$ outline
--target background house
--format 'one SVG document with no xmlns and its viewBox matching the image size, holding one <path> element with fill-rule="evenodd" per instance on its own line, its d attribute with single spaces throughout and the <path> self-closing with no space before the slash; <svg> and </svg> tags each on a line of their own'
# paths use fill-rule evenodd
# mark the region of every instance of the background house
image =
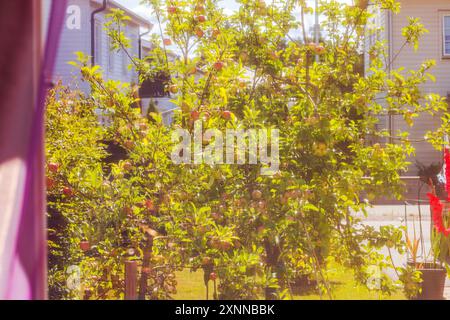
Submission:
<svg viewBox="0 0 450 320">
<path fill-rule="evenodd" d="M 103 11 L 103 0 L 69 0 L 66 13 L 66 18 L 57 57 L 55 73 L 55 80 L 62 80 L 64 84 L 70 85 L 74 80 L 79 78 L 79 71 L 67 63 L 76 59 L 75 52 L 82 52 L 90 56 L 94 56 L 94 63 L 102 68 L 105 78 L 127 82 L 137 82 L 138 78 L 138 74 L 136 70 L 127 68 L 132 63 L 128 56 L 122 51 L 111 51 L 111 41 L 105 29 L 104 31 L 104 24 L 107 20 L 107 16 L 112 8 L 120 8 L 132 19 L 126 23 L 125 35 L 131 40 L 131 55 L 138 57 L 140 40 L 141 35 L 152 28 L 152 24 L 144 18 L 125 8 L 113 0 L 108 0 L 106 7 Z M 82 85 L 81 89 L 86 92 L 90 91 L 88 87 Z M 94 20 L 94 27 L 91 29 L 91 20 Z M 95 48 L 92 48 L 92 42 Z"/>
<path fill-rule="evenodd" d="M 58 53 L 55 74 L 55 80 L 62 80 L 64 84 L 70 84 L 79 77 L 78 72 L 74 67 L 67 63 L 76 59 L 75 52 L 79 51 L 89 55 L 95 54 L 95 64 L 100 65 L 106 78 L 128 82 L 137 82 L 138 76 L 136 70 L 127 68 L 131 62 L 127 56 L 123 51 L 115 52 L 110 51 L 111 43 L 103 24 L 107 21 L 106 15 L 110 13 L 111 8 L 119 8 L 125 11 L 127 15 L 131 17 L 131 20 L 127 22 L 125 33 L 130 40 L 133 50 L 132 54 L 138 57 L 139 38 L 144 29 L 148 30 L 152 28 L 151 23 L 115 2 L 111 0 L 107 1 L 107 6 L 105 10 L 97 13 L 93 16 L 93 12 L 102 8 L 103 0 L 69 0 L 66 13 L 66 19 L 61 37 L 61 41 Z M 82 85 L 81 90 L 88 92 L 89 88 Z M 92 16 L 95 24 L 93 29 L 91 29 L 91 22 Z M 91 44 L 92 40 L 94 44 L 93 51 Z"/>
<path fill-rule="evenodd" d="M 367 6 L 374 15 L 367 27 L 367 33 L 365 55 L 365 68 L 367 72 L 370 61 L 368 50 L 377 40 L 385 41 L 389 47 L 388 57 L 390 62 L 396 57 L 390 68 L 395 69 L 403 66 L 405 71 L 416 69 L 426 60 L 434 59 L 437 65 L 429 72 L 436 77 L 436 82 L 430 81 L 421 88 L 426 93 L 437 93 L 447 98 L 450 93 L 450 0 L 400 0 L 401 8 L 399 15 L 387 10 L 380 9 L 373 5 L 371 1 L 362 1 L 362 5 Z M 411 139 L 422 141 L 426 132 L 440 126 L 440 118 L 431 116 L 423 113 L 417 120 L 415 125 L 412 129 L 407 125 L 401 116 L 387 116 L 380 119 L 380 129 L 387 129 L 393 132 L 400 130 L 409 131 Z M 426 141 L 413 143 L 416 149 L 416 155 L 410 159 L 411 164 L 408 176 L 415 176 L 418 172 L 416 161 L 428 165 L 442 161 L 442 153 L 436 150 Z M 402 35 L 402 28 L 408 25 L 409 16 L 419 18 L 429 32 L 421 38 L 419 49 L 415 52 L 411 46 L 407 46 L 401 49 L 405 41 Z M 417 198 L 417 182 L 409 182 L 409 197 Z M 380 30 L 374 33 L 375 28 Z"/>
<path fill-rule="evenodd" d="M 101 67 L 105 78 L 130 83 L 138 83 L 138 72 L 133 68 L 128 67 L 133 63 L 123 50 L 111 51 L 111 40 L 106 31 L 104 24 L 108 20 L 107 16 L 113 8 L 121 9 L 131 18 L 126 24 L 124 32 L 131 42 L 130 55 L 137 57 L 145 57 L 151 50 L 151 43 L 142 37 L 150 32 L 153 25 L 147 20 L 112 0 L 69 0 L 66 13 L 66 17 L 59 47 L 54 77 L 55 81 L 62 80 L 63 84 L 71 86 L 78 85 L 79 89 L 87 93 L 90 89 L 88 85 L 79 81 L 79 70 L 67 63 L 76 59 L 75 52 L 79 51 L 93 57 L 92 62 Z M 154 103 L 158 111 L 162 113 L 164 123 L 168 124 L 172 122 L 174 106 L 164 89 L 166 83 L 159 81 L 150 81 L 143 82 L 140 93 L 143 115 L 147 112 L 149 104 Z M 95 23 L 92 28 L 92 21 Z"/>
</svg>

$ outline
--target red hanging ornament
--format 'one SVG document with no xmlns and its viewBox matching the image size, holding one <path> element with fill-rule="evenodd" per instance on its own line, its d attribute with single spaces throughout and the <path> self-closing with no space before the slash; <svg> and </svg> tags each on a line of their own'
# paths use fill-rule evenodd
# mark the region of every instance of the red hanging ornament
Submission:
<svg viewBox="0 0 450 320">
<path fill-rule="evenodd" d="M 437 232 L 444 234 L 446 236 L 450 235 L 450 228 L 446 228 L 444 222 L 443 215 L 443 211 L 444 207 L 440 200 L 436 195 L 435 192 L 426 194 L 430 200 L 430 205 L 432 214 L 432 218 L 434 226 Z M 446 182 L 445 189 L 447 193 L 447 201 L 450 201 L 450 150 L 447 148 L 445 148 L 444 153 L 445 168 L 445 172 Z"/>
<path fill-rule="evenodd" d="M 450 234 L 450 228 L 446 228 L 444 224 L 443 217 L 443 206 L 440 200 L 435 194 L 429 193 L 427 194 L 430 200 L 430 204 L 432 213 L 432 218 L 434 226 L 437 232 L 441 233 L 447 236 Z"/>
<path fill-rule="evenodd" d="M 445 148 L 444 151 L 445 172 L 446 183 L 445 187 L 447 194 L 447 201 L 450 201 L 450 152 L 449 148 Z"/>
</svg>

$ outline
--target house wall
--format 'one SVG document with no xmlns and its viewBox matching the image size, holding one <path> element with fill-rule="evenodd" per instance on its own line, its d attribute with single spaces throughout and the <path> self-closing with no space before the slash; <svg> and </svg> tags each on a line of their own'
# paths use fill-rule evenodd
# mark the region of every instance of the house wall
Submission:
<svg viewBox="0 0 450 320">
<path fill-rule="evenodd" d="M 55 69 L 55 80 L 62 80 L 63 84 L 73 86 L 78 83 L 80 89 L 85 92 L 89 92 L 88 85 L 79 82 L 79 71 L 67 62 L 76 60 L 75 52 L 80 51 L 90 56 L 91 54 L 91 13 L 96 9 L 100 7 L 99 3 L 88 0 L 69 0 L 65 23 L 61 37 L 61 41 L 57 57 L 57 61 Z M 98 55 L 96 58 L 96 64 L 100 65 L 106 79 L 118 80 L 124 82 L 137 82 L 137 72 L 133 69 L 126 68 L 132 63 L 123 51 L 117 52 L 111 52 L 109 44 L 110 40 L 104 27 L 104 23 L 108 20 L 106 16 L 111 11 L 107 10 L 96 15 L 96 21 L 98 24 L 96 34 L 96 52 Z M 132 48 L 129 51 L 133 57 L 138 55 L 138 42 L 140 30 L 139 24 L 133 21 L 129 21 L 126 27 L 125 34 L 131 41 Z M 77 9 L 79 12 L 80 24 L 74 23 L 74 15 L 78 15 Z"/>
<path fill-rule="evenodd" d="M 137 82 L 138 78 L 137 73 L 134 68 L 130 70 L 128 67 L 132 62 L 123 50 L 117 51 L 110 51 L 110 45 L 111 41 L 105 29 L 104 31 L 104 24 L 108 20 L 107 15 L 111 12 L 107 11 L 99 13 L 96 17 L 96 23 L 101 24 L 97 27 L 101 29 L 100 37 L 101 48 L 96 52 L 100 52 L 100 56 L 96 57 L 96 64 L 100 65 L 107 79 L 118 80 L 124 82 Z M 139 25 L 131 21 L 126 24 L 126 29 L 123 31 L 127 38 L 129 38 L 131 42 L 131 47 L 127 51 L 134 57 L 138 57 L 138 46 L 140 29 Z M 91 11 L 95 10 L 97 8 L 93 7 Z M 99 39 L 97 39 L 96 44 L 98 44 Z"/>
<path fill-rule="evenodd" d="M 370 60 L 369 51 L 372 46 L 374 46 L 377 41 L 383 42 L 389 45 L 390 38 L 389 33 L 389 13 L 387 10 L 381 9 L 374 5 L 369 0 L 367 9 L 372 15 L 367 24 L 366 27 L 365 48 L 364 53 L 364 64 L 365 74 L 368 75 L 370 74 Z M 377 126 L 377 130 L 384 130 L 389 128 L 389 119 L 386 117 L 380 117 Z M 389 55 L 389 51 L 384 54 Z M 378 97 L 381 98 L 382 94 Z"/>
<path fill-rule="evenodd" d="M 54 75 L 55 80 L 61 80 L 66 85 L 72 84 L 79 76 L 79 72 L 67 62 L 76 60 L 75 52 L 79 51 L 90 55 L 90 16 L 91 8 L 90 1 L 86 0 L 69 0 L 67 9 L 66 18 L 61 35 L 60 43 L 57 56 Z M 80 29 L 69 27 L 70 19 L 73 14 L 78 15 L 77 9 L 79 8 Z M 87 93 L 88 89 L 86 85 L 81 84 L 81 89 Z"/>
<path fill-rule="evenodd" d="M 365 69 L 366 73 L 370 73 L 370 63 L 369 50 L 375 43 L 375 41 L 384 41 L 389 42 L 389 36 L 388 19 L 389 13 L 387 10 L 381 9 L 369 2 L 367 9 L 372 15 L 369 19 L 368 23 L 366 26 L 365 49 L 364 52 Z"/>
<path fill-rule="evenodd" d="M 429 72 L 436 77 L 436 82 L 430 81 L 421 87 L 423 93 L 437 93 L 445 97 L 450 93 L 450 59 L 445 59 L 442 54 L 443 36 L 443 31 L 442 21 L 444 13 L 450 13 L 450 0 L 400 0 L 401 9 L 399 14 L 393 14 L 385 10 L 374 12 L 374 7 L 369 4 L 368 9 L 378 16 L 372 20 L 377 20 L 385 30 L 380 35 L 380 40 L 385 40 L 390 47 L 390 59 L 400 52 L 392 66 L 393 70 L 404 66 L 404 74 L 411 70 L 417 70 L 424 61 L 432 59 L 436 61 L 436 66 Z M 391 127 L 394 133 L 398 130 L 408 131 L 412 140 L 423 140 L 426 132 L 440 126 L 440 116 L 433 117 L 427 114 L 423 114 L 415 120 L 415 125 L 411 128 L 404 122 L 401 116 L 393 116 L 391 120 Z M 417 175 L 416 161 L 426 164 L 442 161 L 442 154 L 434 149 L 430 144 L 425 141 L 413 143 L 417 153 L 408 160 L 412 163 L 409 170 L 408 175 Z M 407 46 L 400 50 L 405 41 L 402 35 L 402 28 L 408 25 L 408 17 L 418 17 L 429 32 L 422 37 L 417 52 L 411 46 Z M 389 128 L 389 117 L 382 117 L 379 125 L 380 129 Z M 366 52 L 365 59 L 366 74 L 369 71 L 369 57 Z M 366 36 L 366 51 L 370 48 L 370 37 Z M 372 23 L 367 26 L 369 32 Z"/>
<path fill-rule="evenodd" d="M 444 12 L 450 13 L 450 0 L 401 0 L 401 12 L 397 15 L 393 15 L 392 38 L 393 42 L 392 49 L 394 55 L 399 52 L 404 42 L 401 32 L 402 28 L 408 25 L 408 17 L 419 17 L 426 28 L 430 31 L 422 37 L 420 42 L 419 49 L 415 52 L 412 47 L 408 46 L 403 49 L 394 62 L 393 67 L 398 68 L 402 66 L 407 70 L 415 70 L 419 68 L 423 61 L 432 59 L 436 61 L 436 66 L 429 72 L 436 77 L 436 82 L 430 81 L 422 86 L 423 93 L 437 93 L 445 97 L 450 93 L 450 59 L 443 59 L 443 28 L 442 21 Z M 412 139 L 423 139 L 426 132 L 440 126 L 440 118 L 424 114 L 416 120 L 416 124 L 413 128 L 409 128 L 401 118 L 397 116 L 393 121 L 393 130 L 405 130 L 409 131 Z M 415 143 L 416 153 L 415 158 L 411 159 L 412 163 L 417 160 L 425 164 L 430 164 L 434 162 L 442 162 L 442 156 L 441 152 L 437 151 L 428 143 L 424 141 Z M 410 174 L 418 173 L 414 165 L 412 165 Z"/>
</svg>

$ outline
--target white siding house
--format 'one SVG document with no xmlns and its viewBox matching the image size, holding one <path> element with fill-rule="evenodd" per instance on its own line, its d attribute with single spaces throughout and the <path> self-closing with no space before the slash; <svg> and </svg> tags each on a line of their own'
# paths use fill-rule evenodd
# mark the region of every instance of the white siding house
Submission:
<svg viewBox="0 0 450 320">
<path fill-rule="evenodd" d="M 365 69 L 367 74 L 370 61 L 368 51 L 376 40 L 385 41 L 389 48 L 387 53 L 389 62 L 396 58 L 390 67 L 394 70 L 404 66 L 404 72 L 417 69 L 426 60 L 435 60 L 436 66 L 429 72 L 436 78 L 436 82 L 430 81 L 421 87 L 422 93 L 437 93 L 449 100 L 450 85 L 450 0 L 397 0 L 401 6 L 400 14 L 395 14 L 387 10 L 378 9 L 373 5 L 373 1 L 361 0 L 361 5 L 366 6 L 374 15 L 366 27 Z M 414 178 L 418 173 L 417 162 L 427 165 L 434 163 L 442 163 L 442 153 L 434 149 L 424 138 L 426 132 L 438 128 L 440 124 L 440 116 L 433 117 L 427 114 L 422 114 L 411 129 L 400 116 L 387 116 L 380 119 L 379 129 L 387 129 L 394 133 L 398 130 L 409 131 L 411 139 L 422 141 L 413 143 L 417 153 L 408 160 L 412 163 L 406 175 L 405 180 L 407 188 L 405 195 L 405 199 L 424 199 L 427 188 L 420 189 L 420 183 Z M 414 51 L 413 47 L 407 46 L 401 49 L 405 41 L 402 35 L 402 28 L 408 25 L 408 17 L 419 18 L 429 32 L 422 36 L 418 50 Z M 378 29 L 376 35 L 371 31 Z"/>
<path fill-rule="evenodd" d="M 421 87 L 423 93 L 437 93 L 446 98 L 450 93 L 450 0 L 400 0 L 401 8 L 399 15 L 386 10 L 378 9 L 368 0 L 368 9 L 375 15 L 367 26 L 365 58 L 367 73 L 370 58 L 367 52 L 376 39 L 387 42 L 389 49 L 388 56 L 390 61 L 396 56 L 391 68 L 396 69 L 403 66 L 405 71 L 418 69 L 423 62 L 431 59 L 436 61 L 436 66 L 429 72 L 436 77 L 436 82 L 430 81 Z M 411 139 L 419 140 L 424 138 L 425 132 L 437 128 L 440 124 L 440 118 L 422 114 L 417 120 L 415 126 L 411 129 L 400 116 L 386 117 L 380 121 L 380 127 L 387 128 L 394 132 L 400 129 L 410 132 Z M 418 51 L 415 52 L 411 46 L 407 46 L 401 49 L 405 41 L 402 35 L 402 28 L 408 25 L 409 17 L 419 18 L 429 32 L 422 36 Z M 409 160 L 413 162 L 418 161 L 426 165 L 442 161 L 442 154 L 434 149 L 427 141 L 415 143 L 416 153 L 415 157 Z M 415 175 L 417 171 L 415 165 L 411 165 L 409 175 Z M 379 32 L 374 36 L 372 30 L 379 27 Z"/>
<path fill-rule="evenodd" d="M 106 15 L 110 13 L 111 8 L 119 8 L 125 11 L 127 15 L 132 19 L 126 23 L 125 35 L 130 39 L 132 48 L 130 52 L 132 56 L 138 56 L 139 48 L 139 38 L 142 33 L 152 28 L 152 24 L 145 19 L 139 16 L 115 2 L 111 0 L 107 1 L 107 6 L 106 10 L 99 12 L 95 15 L 95 23 L 93 35 L 91 33 L 91 16 L 94 11 L 102 8 L 103 0 L 69 0 L 68 3 L 65 22 L 60 43 L 55 70 L 55 81 L 62 80 L 64 84 L 70 85 L 74 83 L 73 79 L 79 79 L 79 71 L 67 63 L 76 59 L 75 52 L 79 51 L 91 56 L 91 37 L 93 36 L 95 46 L 94 51 L 95 63 L 102 68 L 105 78 L 127 82 L 137 82 L 138 78 L 137 72 L 133 69 L 127 68 L 131 63 L 130 59 L 123 51 L 113 52 L 110 49 L 111 42 L 106 30 L 104 28 L 104 24 L 107 20 Z M 88 92 L 89 88 L 84 84 L 80 84 L 83 91 Z"/>
</svg>

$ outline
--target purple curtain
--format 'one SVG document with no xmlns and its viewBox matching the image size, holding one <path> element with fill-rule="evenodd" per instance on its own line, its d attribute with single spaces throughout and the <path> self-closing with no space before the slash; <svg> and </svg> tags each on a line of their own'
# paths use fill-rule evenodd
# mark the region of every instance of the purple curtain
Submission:
<svg viewBox="0 0 450 320">
<path fill-rule="evenodd" d="M 44 53 L 40 48 L 41 36 L 40 30 L 41 22 L 41 1 L 15 0 L 0 2 L 0 44 L 2 55 L 0 55 L 0 73 L 2 80 L 0 87 L 1 100 L 0 105 L 0 299 L 45 299 L 47 291 L 46 274 L 47 270 L 45 214 L 44 131 L 45 97 L 50 85 L 50 81 L 55 61 L 59 39 L 66 11 L 66 0 L 56 0 L 52 2 Z M 36 80 L 39 73 L 38 83 Z"/>
</svg>

